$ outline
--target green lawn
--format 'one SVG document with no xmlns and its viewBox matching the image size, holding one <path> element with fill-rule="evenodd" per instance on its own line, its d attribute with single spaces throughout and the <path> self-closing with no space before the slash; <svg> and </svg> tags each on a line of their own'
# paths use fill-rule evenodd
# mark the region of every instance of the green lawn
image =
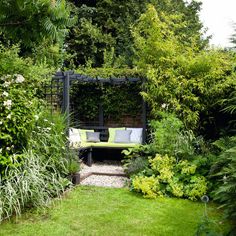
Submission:
<svg viewBox="0 0 236 236">
<path fill-rule="evenodd" d="M 64 236 L 97 235 L 108 236 L 123 235 L 138 235 L 142 236 L 146 235 L 175 236 L 189 236 L 193 235 L 200 220 L 203 214 L 204 208 L 203 204 L 180 199 L 168 198 L 161 198 L 154 200 L 145 199 L 140 196 L 130 192 L 126 189 L 119 189 L 92 187 L 78 187 L 65 195 L 62 201 L 54 201 L 54 204 L 48 209 L 37 212 L 24 214 L 21 218 L 14 219 L 10 222 L 3 223 L 0 227 L 0 236 L 7 236 L 13 235 L 22 236 Z M 220 220 L 220 215 L 212 205 L 209 209 L 210 214 L 218 223 Z M 227 227 L 220 222 L 222 228 Z"/>
</svg>

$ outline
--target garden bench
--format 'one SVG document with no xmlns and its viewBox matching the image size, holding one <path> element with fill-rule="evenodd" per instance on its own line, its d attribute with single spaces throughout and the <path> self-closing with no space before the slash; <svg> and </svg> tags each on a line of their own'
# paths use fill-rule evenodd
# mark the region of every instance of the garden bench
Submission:
<svg viewBox="0 0 236 236">
<path fill-rule="evenodd" d="M 131 148 L 139 146 L 142 143 L 131 143 L 133 142 L 125 143 L 121 143 L 109 142 L 109 131 L 108 133 L 109 127 L 99 126 L 95 126 L 97 127 L 84 127 L 80 130 L 84 130 L 89 131 L 89 130 L 93 131 L 101 133 L 100 134 L 100 142 L 90 142 L 82 141 L 75 146 L 73 148 L 77 149 L 79 154 L 83 151 L 87 151 L 87 162 L 88 166 L 91 166 L 93 162 L 93 150 L 96 149 L 111 149 L 122 150 L 127 148 Z M 141 129 L 143 128 L 138 128 Z"/>
</svg>

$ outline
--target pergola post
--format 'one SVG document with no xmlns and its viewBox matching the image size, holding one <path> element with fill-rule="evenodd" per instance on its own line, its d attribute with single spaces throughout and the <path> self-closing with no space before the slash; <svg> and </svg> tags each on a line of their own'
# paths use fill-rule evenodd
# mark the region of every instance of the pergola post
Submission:
<svg viewBox="0 0 236 236">
<path fill-rule="evenodd" d="M 99 126 L 104 126 L 104 116 L 103 105 L 100 101 L 99 106 Z"/>
<path fill-rule="evenodd" d="M 67 132 L 69 132 L 70 122 L 70 115 L 69 117 L 70 109 L 70 72 L 66 72 L 64 73 L 63 88 L 63 114 L 64 112 L 66 114 L 66 118 Z"/>
</svg>

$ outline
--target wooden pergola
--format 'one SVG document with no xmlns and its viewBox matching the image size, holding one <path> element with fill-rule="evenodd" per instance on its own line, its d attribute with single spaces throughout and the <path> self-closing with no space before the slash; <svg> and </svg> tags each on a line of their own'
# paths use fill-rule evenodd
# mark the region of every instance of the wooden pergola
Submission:
<svg viewBox="0 0 236 236">
<path fill-rule="evenodd" d="M 113 86 L 125 84 L 130 83 L 141 83 L 142 87 L 145 82 L 146 81 L 142 78 L 131 78 L 127 77 L 117 78 L 112 77 L 108 78 L 104 78 L 96 77 L 94 78 L 89 76 L 76 73 L 72 71 L 68 71 L 64 72 L 58 72 L 53 76 L 52 81 L 54 80 L 58 82 L 62 83 L 62 104 L 61 108 L 62 112 L 66 114 L 67 120 L 67 127 L 69 128 L 71 124 L 70 123 L 70 89 L 73 82 L 73 81 L 77 81 L 77 83 L 87 83 L 97 85 L 105 84 L 109 84 Z M 146 140 L 147 118 L 147 114 L 146 103 L 142 97 L 142 106 L 141 116 L 143 132 L 143 140 Z M 103 108 L 101 104 L 99 107 L 99 127 L 82 127 L 85 128 L 106 128 L 108 127 L 104 127 L 104 117 Z M 52 87 L 51 90 L 52 92 Z"/>
</svg>

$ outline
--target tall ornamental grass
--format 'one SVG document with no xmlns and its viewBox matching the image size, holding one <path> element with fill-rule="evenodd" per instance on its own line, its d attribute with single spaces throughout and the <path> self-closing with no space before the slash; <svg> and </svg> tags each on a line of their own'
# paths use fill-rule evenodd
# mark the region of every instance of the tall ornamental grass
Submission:
<svg viewBox="0 0 236 236">
<path fill-rule="evenodd" d="M 0 190 L 0 221 L 14 215 L 20 215 L 25 209 L 35 207 L 47 205 L 51 198 L 60 196 L 66 188 L 70 186 L 71 182 L 67 179 L 68 173 L 68 164 L 69 162 L 67 158 L 68 150 L 65 149 L 67 140 L 64 131 L 65 127 L 64 122 L 64 117 L 58 114 L 50 115 L 44 107 L 40 107 L 41 112 L 36 118 L 35 127 L 31 134 L 28 148 L 24 150 L 22 155 L 23 157 L 19 162 L 15 161 L 13 166 L 8 169 L 1 175 Z"/>
<path fill-rule="evenodd" d="M 29 150 L 24 153 L 25 157 L 23 165 L 19 165 L 19 167 L 15 167 L 10 170 L 7 176 L 1 179 L 0 188 L 0 221 L 1 221 L 13 215 L 20 215 L 24 209 L 46 205 L 47 205 L 52 197 L 58 197 L 64 190 L 66 185 L 68 185 L 68 181 L 64 178 L 58 174 L 58 171 L 53 164 L 49 162 L 45 162 L 37 155 L 31 150 Z M 47 170 L 50 168 L 50 171 Z"/>
</svg>

